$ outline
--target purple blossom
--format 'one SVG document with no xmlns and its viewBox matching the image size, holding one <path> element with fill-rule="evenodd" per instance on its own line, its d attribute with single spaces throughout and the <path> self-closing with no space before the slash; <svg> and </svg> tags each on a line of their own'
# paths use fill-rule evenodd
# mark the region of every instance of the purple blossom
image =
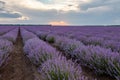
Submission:
<svg viewBox="0 0 120 80">
<path fill-rule="evenodd" d="M 26 41 L 24 48 L 24 50 L 27 55 L 34 64 L 39 65 L 40 65 L 49 59 L 53 59 L 51 58 L 56 57 L 58 56 L 58 52 L 52 47 L 48 45 L 44 42 L 38 39 L 39 38 L 34 38 L 32 39 L 28 39 L 30 40 Z"/>
<path fill-rule="evenodd" d="M 13 48 L 13 43 L 9 41 L 4 39 L 0 39 L 0 66 L 2 66 L 2 65 L 5 61 L 12 50 Z"/>
<path fill-rule="evenodd" d="M 33 38 L 37 38 L 37 36 L 33 33 L 28 31 L 23 28 L 21 28 L 21 34 L 23 39 L 23 43 L 24 43 L 28 40 Z"/>
<path fill-rule="evenodd" d="M 40 69 L 39 67 L 39 71 L 43 77 L 44 76 L 47 80 L 89 80 L 87 78 L 81 75 L 82 69 L 81 71 L 81 67 L 76 66 L 75 68 L 75 64 L 73 62 L 69 61 L 67 61 L 65 57 L 60 57 L 59 55 L 59 57 L 48 60 L 43 64 L 42 63 L 42 68 Z"/>
<path fill-rule="evenodd" d="M 54 27 L 34 28 L 29 28 L 30 31 L 34 32 L 38 31 L 42 31 L 42 34 L 46 33 L 49 29 L 49 33 L 52 32 L 53 35 L 56 35 L 54 36 L 49 36 L 50 34 L 47 34 L 48 38 L 48 40 L 52 37 L 54 37 L 55 41 L 54 43 L 56 47 L 63 51 L 66 55 L 66 56 L 71 55 L 71 58 L 73 58 L 80 62 L 82 64 L 89 67 L 89 68 L 94 69 L 95 72 L 102 74 L 106 74 L 116 78 L 118 80 L 120 79 L 120 43 L 120 37 L 119 31 L 120 33 L 120 28 L 118 27 L 109 27 L 111 26 L 105 27 L 107 26 L 101 27 L 93 27 L 87 26 L 85 27 L 65 27 L 67 28 L 56 27 L 52 28 Z M 60 37 L 63 36 L 65 37 Z M 81 41 L 76 41 L 79 40 Z M 82 44 L 80 43 L 83 42 Z M 46 37 L 45 39 L 47 39 Z M 78 40 L 75 40 L 76 39 Z"/>
<path fill-rule="evenodd" d="M 75 54 L 72 54 L 75 49 L 80 46 L 84 46 L 82 42 L 81 44 L 81 42 L 74 39 L 69 39 L 65 37 L 58 37 L 58 35 L 55 39 L 55 43 L 54 44 L 58 47 L 65 52 L 66 56 L 70 56 L 68 55 L 73 56 Z"/>
<path fill-rule="evenodd" d="M 46 40 L 46 38 L 48 34 L 48 32 L 45 32 L 40 31 L 36 32 L 36 34 L 40 39 L 45 40 Z"/>
<path fill-rule="evenodd" d="M 100 74 L 107 74 L 111 76 L 116 77 L 117 75 L 117 78 L 120 74 L 120 57 L 119 53 L 114 53 L 109 49 L 102 48 L 98 46 L 90 46 L 82 47 L 82 46 L 78 48 L 74 51 L 74 53 L 76 57 L 76 60 L 77 58 L 79 62 L 80 61 L 83 65 L 88 66 L 92 69 L 96 70 L 94 71 Z"/>
<path fill-rule="evenodd" d="M 48 36 L 47 34 L 46 41 L 50 43 L 54 43 L 55 41 L 55 37 L 57 36 L 53 34 L 49 34 Z"/>
<path fill-rule="evenodd" d="M 18 28 L 16 28 L 7 33 L 0 37 L 3 39 L 6 39 L 13 42 L 14 43 L 15 43 L 18 33 Z"/>
<path fill-rule="evenodd" d="M 2 35 L 14 29 L 16 27 L 12 26 L 0 26 L 0 35 Z"/>
</svg>

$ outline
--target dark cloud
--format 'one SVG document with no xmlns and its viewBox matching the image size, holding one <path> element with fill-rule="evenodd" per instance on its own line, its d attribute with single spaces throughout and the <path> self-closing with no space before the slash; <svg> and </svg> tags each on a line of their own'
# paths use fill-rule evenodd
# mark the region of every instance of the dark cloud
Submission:
<svg viewBox="0 0 120 80">
<path fill-rule="evenodd" d="M 4 7 L 5 6 L 5 2 L 1 1 L 0 2 L 0 9 L 1 11 Z"/>
<path fill-rule="evenodd" d="M 0 18 L 18 18 L 23 16 L 18 13 L 16 13 L 4 12 L 0 12 Z"/>
<path fill-rule="evenodd" d="M 11 11 L 6 10 L 5 6 L 5 2 L 1 1 L 0 2 L 0 18 L 17 18 L 22 17 L 22 15 L 18 13 L 14 13 Z"/>
<path fill-rule="evenodd" d="M 86 3 L 86 4 L 79 5 L 80 9 L 85 11 L 86 10 L 90 9 L 88 8 L 93 8 L 97 7 L 106 6 L 113 7 L 114 9 L 114 7 L 119 5 L 120 4 L 120 0 L 94 0 L 90 3 Z"/>
<path fill-rule="evenodd" d="M 5 2 L 1 1 L 0 0 L 0 4 L 5 4 Z"/>
</svg>

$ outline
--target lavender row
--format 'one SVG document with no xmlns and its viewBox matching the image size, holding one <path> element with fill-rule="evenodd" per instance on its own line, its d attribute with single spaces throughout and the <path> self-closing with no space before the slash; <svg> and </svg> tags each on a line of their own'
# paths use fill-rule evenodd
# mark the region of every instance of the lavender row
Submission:
<svg viewBox="0 0 120 80">
<path fill-rule="evenodd" d="M 111 40 L 120 41 L 120 38 L 117 36 L 120 36 L 119 31 L 120 33 L 120 28 L 118 27 L 113 27 L 105 26 L 107 27 L 97 26 L 99 27 L 95 26 L 97 27 L 83 26 L 77 27 L 73 26 L 63 27 L 57 27 L 45 26 L 47 27 L 43 26 L 45 27 L 38 26 L 40 27 L 36 26 L 38 27 L 33 26 L 35 27 L 30 26 L 29 28 L 25 27 L 28 29 L 32 31 L 39 31 L 50 32 L 61 35 L 68 35 L 69 37 L 69 35 L 74 37 L 78 37 L 82 35 L 82 36 L 91 37 L 100 37 L 105 39 L 106 40 Z"/>
<path fill-rule="evenodd" d="M 18 28 L 16 28 L 12 30 L 0 37 L 0 38 L 9 40 L 10 41 L 14 43 L 15 43 L 18 33 Z"/>
<path fill-rule="evenodd" d="M 26 43 L 24 42 L 30 39 L 38 37 L 34 34 L 28 31 L 23 28 L 20 28 L 21 34 L 21 35 L 23 38 L 23 43 Z"/>
<path fill-rule="evenodd" d="M 114 52 L 119 52 L 120 54 L 120 41 L 108 40 L 103 39 L 105 38 L 99 37 L 88 37 L 80 35 L 72 36 L 74 35 L 70 36 L 72 35 L 66 35 L 56 34 L 51 32 L 47 32 L 40 31 L 36 32 L 35 32 L 41 39 L 45 40 L 45 38 L 47 34 L 51 34 L 51 33 L 55 35 L 64 36 L 72 39 L 76 39 L 80 41 L 85 45 L 86 45 L 90 46 L 88 45 L 100 46 L 104 48 L 110 49 Z"/>
<path fill-rule="evenodd" d="M 9 41 L 4 39 L 0 39 L 0 68 L 7 59 L 9 55 L 13 48 L 13 46 L 12 42 Z"/>
<path fill-rule="evenodd" d="M 114 52 L 120 52 L 120 41 L 118 40 L 119 41 L 111 40 L 105 40 L 104 38 L 100 37 L 94 37 L 96 36 L 91 37 L 87 37 L 83 35 L 79 35 L 81 36 L 77 36 L 71 37 L 73 36 L 68 36 L 66 37 L 74 38 L 81 41 L 82 42 L 86 45 L 91 45 L 100 46 L 105 48 L 109 48 Z"/>
<path fill-rule="evenodd" d="M 45 41 L 52 42 L 53 42 L 55 46 L 59 48 L 60 50 L 64 51 L 65 55 L 65 56 L 70 57 L 73 59 L 77 60 L 79 62 L 83 65 L 88 67 L 92 69 L 94 69 L 95 72 L 101 74 L 106 74 L 111 76 L 114 77 L 119 80 L 120 76 L 120 54 L 116 52 L 112 52 L 110 49 L 106 49 L 99 46 L 86 46 L 79 41 L 78 41 L 74 39 L 69 39 L 66 37 L 62 37 L 52 34 L 46 34 L 46 36 Z"/>
<path fill-rule="evenodd" d="M 9 55 L 12 51 L 13 47 L 13 43 L 15 43 L 17 36 L 18 32 L 18 28 L 16 28 L 12 30 L 0 37 L 0 65 L 1 67 L 6 60 L 7 60 Z"/>
<path fill-rule="evenodd" d="M 77 34 L 59 34 L 58 32 L 58 36 L 59 35 L 65 36 L 70 38 L 79 40 L 86 45 L 90 45 L 99 46 L 106 48 L 110 48 L 113 52 L 120 52 L 120 41 L 119 37 L 117 38 L 116 36 L 116 39 L 113 39 L 113 36 L 109 37 L 110 38 L 107 37 L 108 35 L 105 36 L 105 34 L 102 38 L 102 36 L 98 36 L 97 34 L 97 36 L 91 35 L 91 36 L 84 33 L 77 32 L 79 33 Z"/>
<path fill-rule="evenodd" d="M 114 52 L 120 52 L 120 39 L 119 35 L 120 37 L 119 31 L 120 33 L 120 28 L 118 27 L 113 27 L 115 28 L 107 26 L 105 27 L 88 27 L 84 26 L 86 27 L 63 27 L 65 28 L 57 27 L 30 27 L 29 30 L 35 32 L 36 34 L 40 32 L 38 31 L 41 31 L 55 34 L 69 37 L 70 38 L 74 38 L 81 41 L 82 42 L 86 45 L 93 45 L 98 46 L 98 45 L 105 48 L 109 48 Z"/>
<path fill-rule="evenodd" d="M 0 26 L 0 36 L 10 31 L 16 27 L 10 26 Z"/>
<path fill-rule="evenodd" d="M 29 39 L 26 41 L 25 42 L 24 50 L 27 56 L 31 61 L 33 63 L 38 67 L 38 70 L 45 79 L 46 80 L 86 80 L 88 79 L 84 77 L 81 75 L 82 69 L 81 71 L 81 67 L 76 66 L 75 68 L 75 64 L 73 62 L 69 61 L 67 61 L 65 57 L 63 57 L 52 47 L 38 38 L 36 37 L 37 38 L 33 38 Z M 28 34 L 27 34 L 27 35 L 31 36 Z M 22 37 L 25 38 L 25 37 L 26 36 Z"/>
</svg>

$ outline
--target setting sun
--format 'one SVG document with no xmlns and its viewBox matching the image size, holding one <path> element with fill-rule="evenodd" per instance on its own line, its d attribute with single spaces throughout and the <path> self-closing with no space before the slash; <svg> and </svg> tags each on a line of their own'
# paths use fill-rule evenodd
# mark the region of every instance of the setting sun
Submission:
<svg viewBox="0 0 120 80">
<path fill-rule="evenodd" d="M 54 22 L 49 22 L 49 24 L 54 25 L 68 25 L 68 23 L 63 21 L 52 21 Z"/>
</svg>

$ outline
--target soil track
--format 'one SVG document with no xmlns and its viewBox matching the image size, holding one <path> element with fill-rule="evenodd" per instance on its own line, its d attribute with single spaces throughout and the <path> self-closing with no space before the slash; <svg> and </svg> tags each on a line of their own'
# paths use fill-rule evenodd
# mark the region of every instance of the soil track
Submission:
<svg viewBox="0 0 120 80">
<path fill-rule="evenodd" d="M 17 39 L 14 46 L 13 52 L 10 54 L 9 59 L 7 62 L 7 63 L 2 69 L 1 71 L 0 69 L 0 75 L 1 73 L 0 80 L 34 80 L 34 74 L 32 73 L 34 73 L 32 69 L 32 65 L 27 57 L 24 55 L 23 50 L 23 44 L 22 39 L 20 33 L 20 31 L 19 31 Z"/>
</svg>

